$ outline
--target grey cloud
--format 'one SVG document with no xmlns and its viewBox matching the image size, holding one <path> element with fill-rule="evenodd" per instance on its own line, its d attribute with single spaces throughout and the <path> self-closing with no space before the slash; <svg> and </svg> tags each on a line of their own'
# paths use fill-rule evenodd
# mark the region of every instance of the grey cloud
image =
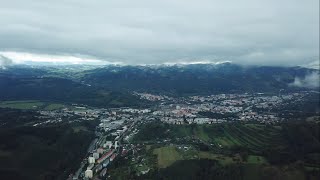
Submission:
<svg viewBox="0 0 320 180">
<path fill-rule="evenodd" d="M 319 0 L 313 0 L 304 1 L 298 0 L 245 0 L 241 1 L 235 0 L 226 1 L 210 0 L 164 0 L 160 1 L 140 0 L 135 1 L 121 0 L 97 1 L 99 0 L 75 1 L 70 0 L 52 1 L 11 0 L 0 4 L 0 51 L 18 51 L 45 54 L 67 54 L 72 55 L 79 54 L 86 55 L 109 61 L 121 61 L 128 64 L 149 64 L 182 61 L 197 61 L 202 60 L 211 61 L 226 60 L 243 64 L 284 65 L 299 65 L 308 63 L 319 59 Z"/>
<path fill-rule="evenodd" d="M 314 89 L 315 88 L 319 88 L 320 78 L 319 80 L 320 76 L 319 78 L 319 72 L 315 72 L 311 73 L 305 76 L 305 78 L 298 78 L 297 76 L 292 84 L 290 84 L 291 86 L 302 87 Z"/>
</svg>

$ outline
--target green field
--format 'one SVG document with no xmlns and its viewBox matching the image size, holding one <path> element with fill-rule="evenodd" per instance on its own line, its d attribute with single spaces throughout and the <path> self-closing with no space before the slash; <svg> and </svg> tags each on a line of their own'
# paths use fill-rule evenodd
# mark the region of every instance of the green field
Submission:
<svg viewBox="0 0 320 180">
<path fill-rule="evenodd" d="M 0 101 L 0 108 L 9 108 L 13 109 L 30 110 L 56 110 L 61 109 L 65 107 L 65 105 L 57 103 L 53 103 L 40 101 L 34 100 L 26 100 L 22 101 Z"/>
<path fill-rule="evenodd" d="M 211 140 L 210 139 L 207 132 L 205 131 L 204 126 L 196 126 L 198 127 L 194 128 L 194 132 L 195 136 L 202 140 L 207 142 L 207 141 Z"/>
<path fill-rule="evenodd" d="M 264 149 L 268 147 L 276 147 L 281 148 L 285 142 L 282 134 L 281 133 L 281 126 L 269 126 L 258 124 L 237 124 L 235 123 L 231 124 L 227 124 L 209 125 L 199 125 L 195 126 L 181 125 L 173 125 L 169 127 L 171 134 L 166 135 L 169 137 L 182 138 L 189 137 L 193 137 L 201 140 L 207 143 L 214 144 L 220 148 L 231 148 L 235 146 L 239 146 L 249 148 L 253 153 L 257 153 Z"/>
<path fill-rule="evenodd" d="M 266 164 L 268 163 L 266 159 L 262 156 L 249 155 L 248 160 L 247 158 L 247 163 L 252 164 Z"/>
<path fill-rule="evenodd" d="M 242 123 L 238 122 L 207 125 L 174 125 L 156 122 L 152 122 L 141 125 L 139 133 L 133 137 L 133 142 L 141 144 L 147 143 L 147 152 L 151 152 L 149 157 L 155 158 L 149 166 L 153 164 L 156 167 L 154 172 L 157 176 L 160 171 L 166 179 L 171 176 L 180 176 L 180 179 L 202 179 L 198 177 L 209 177 L 222 176 L 216 179 L 282 179 L 287 180 L 295 179 L 299 180 L 312 179 L 319 179 L 320 174 L 319 169 L 320 165 L 319 159 L 320 155 L 318 151 L 320 147 L 319 138 L 319 132 L 320 124 L 314 121 L 292 121 L 276 124 L 278 125 L 268 125 L 257 123 Z M 190 176 L 183 176 L 186 172 L 184 171 L 190 171 Z M 159 146 L 159 142 L 163 142 L 163 147 Z M 171 140 L 169 147 L 167 139 Z M 206 169 L 211 163 L 211 169 Z M 228 178 L 229 174 L 233 178 Z"/>
<path fill-rule="evenodd" d="M 47 110 L 56 110 L 61 109 L 65 107 L 65 105 L 61 104 L 54 103 L 52 104 L 47 105 L 44 109 Z"/>
<path fill-rule="evenodd" d="M 268 126 L 260 124 L 251 124 L 229 123 L 210 125 L 171 125 L 160 123 L 152 123 L 142 126 L 139 132 L 132 140 L 138 142 L 149 141 L 147 142 L 157 141 L 163 139 L 171 139 L 175 140 L 180 139 L 180 142 L 188 144 L 193 142 L 196 139 L 201 141 L 205 144 L 210 144 L 210 148 L 213 148 L 218 151 L 222 151 L 234 148 L 241 147 L 249 150 L 249 154 L 261 155 L 263 150 L 270 148 L 279 149 L 283 149 L 287 146 L 287 141 L 283 134 L 282 126 Z"/>
<path fill-rule="evenodd" d="M 271 146 L 273 147 L 277 147 L 281 148 L 285 142 L 283 137 L 280 132 L 280 129 L 273 127 L 268 127 L 257 124 L 250 124 L 249 126 L 237 124 L 226 124 L 228 125 L 221 126 L 220 129 L 221 134 L 216 137 L 212 137 L 213 141 L 220 145 L 221 147 L 225 147 L 240 146 L 249 148 L 253 152 L 260 152 L 261 150 Z"/>
<path fill-rule="evenodd" d="M 209 125 L 172 125 L 156 122 L 143 125 L 140 129 L 139 133 L 135 136 L 133 141 L 141 143 L 145 142 L 152 143 L 156 143 L 170 138 L 172 143 L 177 147 L 164 145 L 165 147 L 155 149 L 152 153 L 157 155 L 158 167 L 163 168 L 167 167 L 180 160 L 187 160 L 206 159 L 218 161 L 220 165 L 225 166 L 236 164 L 240 164 L 248 166 L 270 166 L 280 164 L 290 164 L 294 161 L 298 162 L 303 161 L 308 170 L 314 167 L 319 168 L 319 160 L 318 149 L 320 145 L 318 138 L 319 126 L 316 122 L 299 122 L 301 121 L 275 125 L 266 125 L 255 123 L 228 123 Z M 305 152 L 308 148 L 308 153 Z M 152 147 L 147 149 L 154 149 Z"/>
<path fill-rule="evenodd" d="M 163 147 L 155 149 L 154 148 L 153 154 L 157 155 L 158 163 L 158 167 L 160 168 L 164 168 L 169 166 L 174 163 L 174 162 L 178 160 L 182 160 L 182 158 L 181 156 L 176 149 L 176 147 L 172 146 L 165 146 L 167 147 Z"/>
<path fill-rule="evenodd" d="M 175 162 L 179 160 L 203 159 L 217 160 L 221 165 L 228 165 L 237 163 L 252 164 L 268 164 L 267 160 L 262 156 L 253 155 L 249 155 L 247 160 L 243 161 L 239 154 L 235 154 L 234 156 L 230 156 L 222 154 L 218 154 L 213 152 L 205 151 L 199 151 L 193 148 L 189 148 L 188 150 L 178 149 L 174 146 L 164 146 L 166 147 L 157 148 L 153 150 L 153 154 L 157 155 L 157 160 L 159 169 L 160 168 L 164 168 L 169 166 Z"/>
<path fill-rule="evenodd" d="M 0 107 L 4 108 L 21 109 L 37 109 L 45 105 L 43 104 L 45 103 L 38 101 L 29 100 L 27 101 L 1 101 L 0 103 Z"/>
</svg>

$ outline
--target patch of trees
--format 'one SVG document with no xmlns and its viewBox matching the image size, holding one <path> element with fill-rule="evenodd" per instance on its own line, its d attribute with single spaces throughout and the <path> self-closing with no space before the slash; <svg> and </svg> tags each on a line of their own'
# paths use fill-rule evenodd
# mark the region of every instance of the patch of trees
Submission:
<svg viewBox="0 0 320 180">
<path fill-rule="evenodd" d="M 5 108 L 0 108 L 0 129 L 3 128 L 8 128 L 13 127 L 20 126 L 26 123 L 35 121 L 36 120 L 35 116 L 39 114 L 34 111 L 28 111 L 20 110 Z"/>
<path fill-rule="evenodd" d="M 134 140 L 137 141 L 151 141 L 168 138 L 171 137 L 169 127 L 171 125 L 167 124 L 158 122 L 150 122 L 152 123 L 143 124 L 139 131 L 139 133 L 134 136 Z"/>
<path fill-rule="evenodd" d="M 319 123 L 300 121 L 295 122 L 289 122 L 282 125 L 282 134 L 287 142 L 283 146 L 283 148 L 276 147 L 272 147 L 268 148 L 263 151 L 269 162 L 273 164 L 285 164 L 297 161 L 302 161 L 306 163 L 316 164 L 314 165 L 320 166 L 320 162 L 318 154 L 320 151 L 320 125 Z"/>
<path fill-rule="evenodd" d="M 175 162 L 175 163 L 167 168 L 163 169 L 160 170 L 156 175 L 157 179 L 163 179 L 167 180 L 174 179 L 182 179 L 186 180 L 191 179 L 214 179 L 221 180 L 219 179 L 235 180 L 242 179 L 243 174 L 242 176 L 243 171 L 242 168 L 241 168 L 236 165 L 224 166 L 220 165 L 217 161 L 213 160 L 203 159 L 199 159 L 201 160 L 184 160 Z"/>
</svg>

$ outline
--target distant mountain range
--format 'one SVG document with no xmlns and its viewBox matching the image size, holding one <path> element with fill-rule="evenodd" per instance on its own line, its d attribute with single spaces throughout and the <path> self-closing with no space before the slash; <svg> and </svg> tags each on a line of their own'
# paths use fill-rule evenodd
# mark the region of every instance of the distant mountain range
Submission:
<svg viewBox="0 0 320 180">
<path fill-rule="evenodd" d="M 44 68 L 43 69 L 27 67 L 13 67 L 0 71 L 0 100 L 32 100 L 53 101 L 58 102 L 83 104 L 92 106 L 107 107 L 135 106 L 140 105 L 140 100 L 131 94 L 126 92 L 118 92 L 99 87 L 92 86 L 76 81 L 68 76 L 62 71 L 58 72 L 55 68 L 54 71 Z"/>
<path fill-rule="evenodd" d="M 170 94 L 200 94 L 243 92 L 278 92 L 281 88 L 290 91 L 308 89 L 312 88 L 318 90 L 318 82 L 305 82 L 308 81 L 314 81 L 314 79 L 309 79 L 308 77 L 315 74 L 319 78 L 319 70 L 296 67 L 276 67 L 242 66 L 229 63 L 216 64 L 218 65 L 208 64 L 178 65 L 170 66 L 112 66 L 86 71 L 84 75 L 81 79 L 84 82 L 97 86 L 108 88 L 115 90 L 138 91 L 145 91 Z"/>
<path fill-rule="evenodd" d="M 133 91 L 157 93 L 176 95 L 207 94 L 221 93 L 256 92 L 264 92 L 277 93 L 281 89 L 288 91 L 294 91 L 311 89 L 319 91 L 318 83 L 319 75 L 319 70 L 296 67 L 274 67 L 242 66 L 229 63 L 224 63 L 220 64 L 198 64 L 188 65 L 158 66 L 107 66 L 98 68 L 91 66 L 59 66 L 55 67 L 47 66 L 12 66 L 0 70 L 0 100 L 11 100 L 32 99 L 61 101 L 73 103 L 79 103 L 97 106 L 106 106 L 111 107 L 122 106 L 139 105 L 138 99 L 130 94 Z"/>
</svg>

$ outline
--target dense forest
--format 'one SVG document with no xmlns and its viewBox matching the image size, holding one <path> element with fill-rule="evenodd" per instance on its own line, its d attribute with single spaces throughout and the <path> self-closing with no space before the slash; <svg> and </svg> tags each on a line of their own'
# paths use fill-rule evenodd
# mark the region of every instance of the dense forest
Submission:
<svg viewBox="0 0 320 180">
<path fill-rule="evenodd" d="M 87 152 L 87 149 L 94 136 L 94 127 L 96 126 L 95 122 L 88 122 L 73 124 L 64 123 L 57 125 L 48 125 L 39 127 L 35 127 L 28 125 L 31 122 L 35 122 L 39 121 L 35 116 L 37 112 L 8 109 L 0 109 L 0 120 L 1 124 L 0 129 L 0 171 L 2 179 L 29 180 L 48 180 L 65 179 L 70 173 L 75 171 L 78 166 Z M 75 131 L 76 126 L 85 126 L 86 130 Z"/>
<path fill-rule="evenodd" d="M 117 92 L 111 91 L 106 88 L 100 88 L 94 87 L 77 82 L 67 79 L 52 77 L 32 77 L 24 78 L 13 76 L 0 76 L 0 96 L 0 100 L 36 100 L 53 101 L 67 103 L 73 103 L 84 104 L 92 106 L 101 107 L 110 107 L 133 106 L 141 105 L 140 101 L 134 96 L 126 92 Z"/>
</svg>

